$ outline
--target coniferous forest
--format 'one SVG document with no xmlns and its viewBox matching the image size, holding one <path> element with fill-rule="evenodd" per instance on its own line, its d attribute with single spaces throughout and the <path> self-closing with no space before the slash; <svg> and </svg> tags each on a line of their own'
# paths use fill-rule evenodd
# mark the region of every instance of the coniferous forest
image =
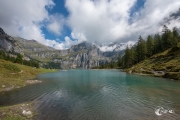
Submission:
<svg viewBox="0 0 180 120">
<path fill-rule="evenodd" d="M 117 65 L 121 68 L 127 68 L 131 67 L 136 64 L 148 58 L 149 58 L 155 54 L 162 52 L 170 48 L 177 46 L 180 41 L 180 36 L 176 27 L 173 28 L 173 30 L 167 29 L 169 28 L 165 25 L 164 25 L 162 30 L 162 34 L 149 35 L 147 38 L 148 39 L 144 39 L 140 36 L 137 43 L 133 46 L 127 46 L 126 50 L 124 55 L 119 57 Z"/>
</svg>

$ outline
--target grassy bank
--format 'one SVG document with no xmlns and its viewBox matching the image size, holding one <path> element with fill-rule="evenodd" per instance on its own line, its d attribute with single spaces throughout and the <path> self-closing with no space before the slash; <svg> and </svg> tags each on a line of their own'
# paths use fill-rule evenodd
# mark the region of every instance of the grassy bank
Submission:
<svg viewBox="0 0 180 120">
<path fill-rule="evenodd" d="M 4 92 L 20 88 L 25 86 L 29 84 L 38 82 L 40 81 L 34 80 L 36 82 L 33 82 L 33 80 L 36 76 L 38 74 L 49 72 L 54 72 L 54 70 L 44 69 L 40 68 L 40 69 L 33 68 L 31 67 L 13 63 L 8 61 L 2 60 L 0 58 L 0 91 L 1 93 Z M 32 119 L 34 115 L 32 107 L 31 108 L 32 103 L 22 103 L 24 104 L 20 104 L 11 106 L 0 107 L 0 120 L 19 120 Z M 30 110 L 31 114 L 26 114 L 26 112 Z M 24 109 L 24 114 L 23 112 Z"/>
<path fill-rule="evenodd" d="M 132 67 L 125 70 L 126 72 L 135 74 L 146 75 L 160 77 L 162 77 L 176 80 L 180 80 L 180 43 L 178 46 L 174 47 L 163 52 L 155 55 L 150 58 L 145 60 L 140 63 L 135 65 Z"/>
<path fill-rule="evenodd" d="M 0 59 L 0 92 L 5 91 L 7 91 L 22 87 L 28 84 L 26 81 L 35 78 L 37 74 L 48 72 L 53 72 L 53 70 L 43 69 L 42 68 L 38 69 L 27 66 L 22 65 L 18 64 L 3 60 Z"/>
</svg>

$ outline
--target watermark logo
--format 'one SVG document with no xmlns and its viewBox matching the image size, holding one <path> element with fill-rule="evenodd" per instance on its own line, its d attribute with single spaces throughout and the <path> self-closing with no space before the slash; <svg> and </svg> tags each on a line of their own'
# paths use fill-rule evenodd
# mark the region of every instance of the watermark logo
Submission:
<svg viewBox="0 0 180 120">
<path fill-rule="evenodd" d="M 158 105 L 155 109 L 155 114 L 159 116 L 164 115 L 162 114 L 170 113 L 170 114 L 174 113 L 174 110 L 164 109 L 163 107 L 159 106 Z"/>
</svg>

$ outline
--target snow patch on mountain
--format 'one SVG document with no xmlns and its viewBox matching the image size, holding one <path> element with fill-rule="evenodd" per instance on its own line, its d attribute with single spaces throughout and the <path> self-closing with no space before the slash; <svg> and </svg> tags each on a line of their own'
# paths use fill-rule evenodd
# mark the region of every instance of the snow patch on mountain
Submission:
<svg viewBox="0 0 180 120">
<path fill-rule="evenodd" d="M 136 43 L 132 41 L 128 41 L 127 43 L 114 43 L 104 44 L 100 46 L 96 45 L 102 52 L 114 52 L 112 51 L 117 52 L 127 49 L 126 48 L 127 46 L 130 47 L 134 45 Z"/>
</svg>

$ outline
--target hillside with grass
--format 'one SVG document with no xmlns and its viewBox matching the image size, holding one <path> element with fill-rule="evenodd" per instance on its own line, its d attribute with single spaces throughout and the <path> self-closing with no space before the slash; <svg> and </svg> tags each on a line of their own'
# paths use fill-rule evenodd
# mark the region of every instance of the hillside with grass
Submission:
<svg viewBox="0 0 180 120">
<path fill-rule="evenodd" d="M 133 46 L 127 46 L 125 53 L 122 57 L 119 57 L 118 62 L 118 66 L 128 73 L 133 73 L 137 74 L 154 76 L 167 78 L 176 80 L 180 80 L 180 36 L 178 28 L 174 27 L 171 31 L 167 26 L 164 25 L 162 30 L 162 34 L 148 35 L 147 39 L 143 39 L 140 35 L 138 42 Z"/>
<path fill-rule="evenodd" d="M 5 91 L 7 91 L 15 89 L 20 88 L 27 85 L 28 84 L 29 84 L 28 80 L 33 80 L 36 76 L 38 74 L 46 72 L 52 72 L 52 70 L 44 69 L 40 68 L 38 69 L 34 67 L 27 66 L 16 63 L 12 63 L 12 62 L 1 59 L 0 60 L 0 92 Z"/>
<path fill-rule="evenodd" d="M 127 69 L 125 69 L 126 72 L 135 74 L 148 75 L 158 77 L 162 77 L 176 80 L 180 80 L 180 42 L 178 45 L 169 49 L 165 51 L 154 55 L 148 59 L 145 60 Z"/>
</svg>

